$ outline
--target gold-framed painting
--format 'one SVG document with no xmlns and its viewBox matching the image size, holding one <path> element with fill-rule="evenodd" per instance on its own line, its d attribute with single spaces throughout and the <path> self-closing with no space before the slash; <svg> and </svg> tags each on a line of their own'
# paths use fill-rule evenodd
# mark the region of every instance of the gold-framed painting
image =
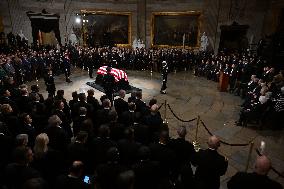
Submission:
<svg viewBox="0 0 284 189">
<path fill-rule="evenodd" d="M 156 12 L 152 13 L 151 43 L 152 47 L 163 47 L 163 48 L 167 47 L 200 48 L 200 36 L 201 20 L 200 22 L 201 16 L 201 11 L 189 11 L 187 12 Z"/>
<path fill-rule="evenodd" d="M 81 10 L 81 15 L 83 23 L 82 22 L 83 31 L 83 35 L 84 44 L 88 44 L 92 46 L 131 46 L 131 12 L 119 12 L 107 11 L 85 10 Z"/>
</svg>

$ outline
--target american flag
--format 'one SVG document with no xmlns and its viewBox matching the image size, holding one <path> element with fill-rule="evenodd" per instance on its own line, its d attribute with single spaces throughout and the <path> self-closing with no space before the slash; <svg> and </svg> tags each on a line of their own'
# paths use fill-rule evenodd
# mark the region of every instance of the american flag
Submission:
<svg viewBox="0 0 284 189">
<path fill-rule="evenodd" d="M 117 68 L 112 68 L 110 73 L 114 76 L 116 82 L 121 81 L 119 80 L 124 79 L 126 81 L 128 81 L 128 78 L 126 73 L 122 70 L 116 69 Z M 99 68 L 97 72 L 97 74 L 102 75 L 108 74 L 107 73 L 107 69 L 106 71 L 107 66 L 103 66 Z"/>
</svg>

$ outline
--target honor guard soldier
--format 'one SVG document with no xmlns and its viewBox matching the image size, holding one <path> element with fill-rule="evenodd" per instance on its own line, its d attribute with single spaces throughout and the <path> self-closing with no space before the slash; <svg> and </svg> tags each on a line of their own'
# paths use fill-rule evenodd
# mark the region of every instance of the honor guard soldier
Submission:
<svg viewBox="0 0 284 189">
<path fill-rule="evenodd" d="M 168 69 L 169 69 L 166 61 L 162 61 L 162 86 L 160 92 L 162 94 L 166 94 L 167 82 Z"/>
</svg>

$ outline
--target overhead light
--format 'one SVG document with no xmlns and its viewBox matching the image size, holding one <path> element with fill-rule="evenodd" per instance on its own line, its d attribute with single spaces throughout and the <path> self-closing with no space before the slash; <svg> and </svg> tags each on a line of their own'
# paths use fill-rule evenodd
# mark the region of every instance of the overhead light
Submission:
<svg viewBox="0 0 284 189">
<path fill-rule="evenodd" d="M 81 23 L 81 18 L 80 17 L 76 17 L 75 21 L 78 25 L 79 24 Z"/>
</svg>

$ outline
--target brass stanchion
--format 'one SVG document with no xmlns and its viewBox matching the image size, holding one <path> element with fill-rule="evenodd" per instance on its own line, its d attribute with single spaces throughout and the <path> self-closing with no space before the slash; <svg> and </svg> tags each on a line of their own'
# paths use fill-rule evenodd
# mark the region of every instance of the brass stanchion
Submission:
<svg viewBox="0 0 284 189">
<path fill-rule="evenodd" d="M 167 100 L 165 100 L 164 104 L 165 108 L 164 113 L 164 119 L 163 123 L 164 123 L 168 124 L 167 119 Z"/>
<path fill-rule="evenodd" d="M 198 114 L 196 126 L 195 141 L 193 141 L 194 148 L 197 153 L 200 149 L 200 146 L 198 142 L 198 130 L 200 121 L 200 117 Z"/>
<path fill-rule="evenodd" d="M 249 167 L 249 165 L 251 158 L 253 148 L 254 144 L 252 141 L 250 144 L 250 147 L 249 152 L 246 164 L 245 172 L 247 172 Z"/>
</svg>

